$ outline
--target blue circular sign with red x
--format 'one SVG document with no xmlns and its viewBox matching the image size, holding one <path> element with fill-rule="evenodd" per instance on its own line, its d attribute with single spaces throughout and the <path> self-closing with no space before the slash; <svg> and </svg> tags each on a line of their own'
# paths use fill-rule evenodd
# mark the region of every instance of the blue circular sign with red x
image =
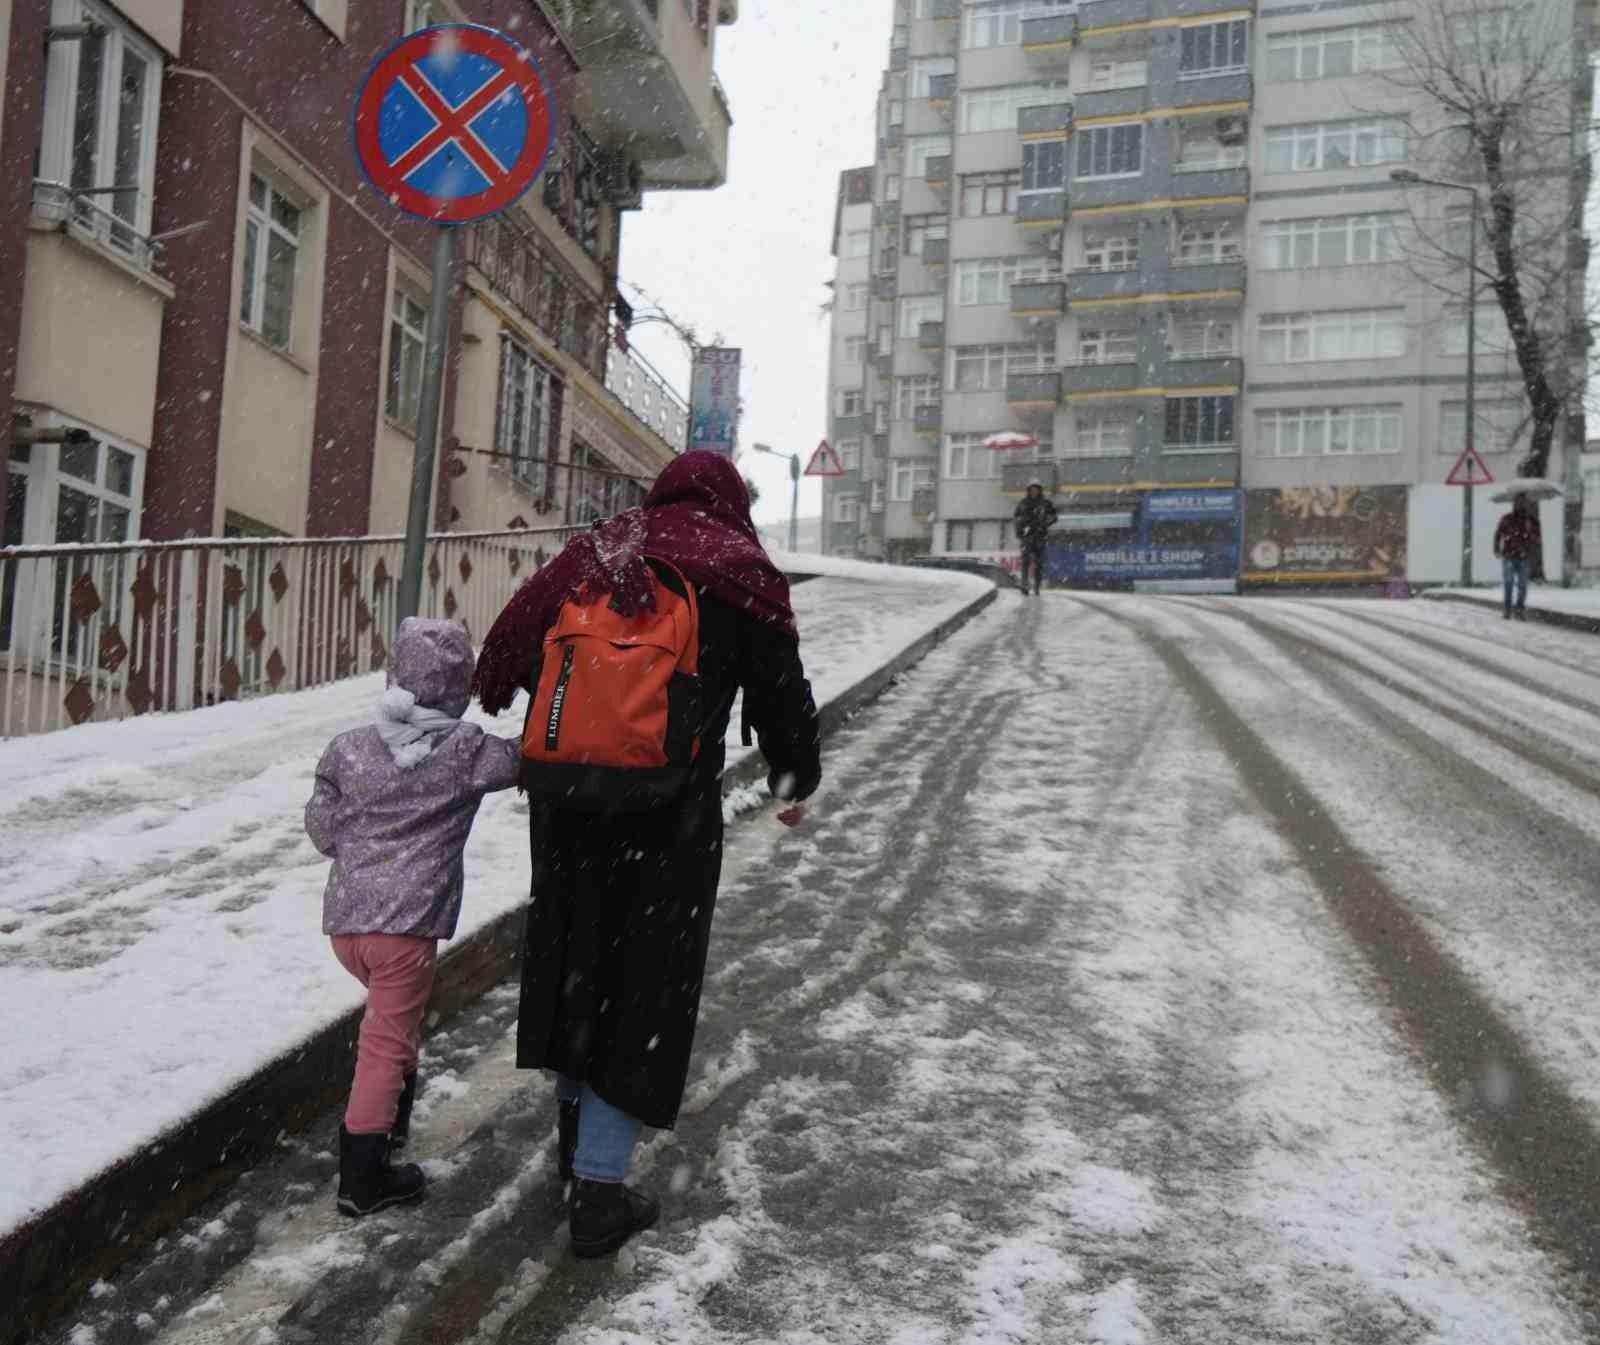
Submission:
<svg viewBox="0 0 1600 1345">
<path fill-rule="evenodd" d="M 355 121 L 356 152 L 367 179 L 394 204 L 413 215 L 436 223 L 461 223 L 493 214 L 513 203 L 539 178 L 554 142 L 556 118 L 554 101 L 531 52 L 497 31 L 476 25 L 450 24 L 420 30 L 391 47 L 376 62 L 357 98 Z"/>
</svg>

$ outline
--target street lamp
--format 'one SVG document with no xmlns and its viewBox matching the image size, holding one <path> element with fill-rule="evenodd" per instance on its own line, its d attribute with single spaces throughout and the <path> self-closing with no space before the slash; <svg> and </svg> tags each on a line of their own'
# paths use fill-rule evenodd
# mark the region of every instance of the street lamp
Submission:
<svg viewBox="0 0 1600 1345">
<path fill-rule="evenodd" d="M 1473 531 L 1474 497 L 1471 482 L 1473 465 L 1476 461 L 1475 446 L 1476 287 L 1477 279 L 1476 252 L 1479 229 L 1480 193 L 1475 186 L 1424 177 L 1411 170 L 1397 169 L 1389 174 L 1393 182 L 1406 186 L 1429 186 L 1468 193 L 1471 200 L 1470 233 L 1468 255 L 1466 383 L 1465 392 L 1465 445 L 1469 484 L 1464 487 L 1463 534 L 1461 582 L 1464 587 L 1472 584 Z"/>
<path fill-rule="evenodd" d="M 789 472 L 792 484 L 792 498 L 788 548 L 791 554 L 798 553 L 798 496 L 802 470 L 799 455 L 782 453 L 765 444 L 753 443 L 752 450 L 785 459 L 789 462 Z"/>
</svg>

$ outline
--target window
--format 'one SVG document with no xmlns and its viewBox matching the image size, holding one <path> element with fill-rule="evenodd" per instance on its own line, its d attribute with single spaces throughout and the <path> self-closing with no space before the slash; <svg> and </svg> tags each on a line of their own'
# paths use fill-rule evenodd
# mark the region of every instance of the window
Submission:
<svg viewBox="0 0 1600 1345">
<path fill-rule="evenodd" d="M 1018 192 L 1020 185 L 1020 173 L 1016 171 L 962 175 L 961 184 L 961 213 L 965 218 L 989 215 L 1010 215 L 1016 213 Z"/>
<path fill-rule="evenodd" d="M 1451 61 L 1479 65 L 1511 64 L 1530 56 L 1533 44 L 1520 15 L 1510 8 L 1491 9 L 1479 8 L 1471 12 L 1452 15 L 1448 21 Z"/>
<path fill-rule="evenodd" d="M 1021 44 L 1021 20 L 1028 5 L 1026 0 L 984 0 L 965 7 L 963 45 L 968 48 L 986 48 Z"/>
<path fill-rule="evenodd" d="M 895 420 L 912 420 L 916 410 L 921 407 L 938 405 L 942 397 L 941 381 L 937 375 L 898 376 L 895 380 L 894 414 Z"/>
<path fill-rule="evenodd" d="M 859 521 L 860 509 L 860 497 L 858 493 L 835 494 L 833 505 L 833 517 L 836 524 L 854 524 Z"/>
<path fill-rule="evenodd" d="M 1265 170 L 1270 173 L 1329 171 L 1405 161 L 1406 155 L 1406 130 L 1403 122 L 1389 119 L 1329 122 L 1275 127 L 1267 129 L 1265 144 Z"/>
<path fill-rule="evenodd" d="M 56 522 L 53 540 L 59 544 L 117 543 L 132 540 L 137 534 L 136 503 L 140 486 L 140 463 L 135 454 L 108 442 L 60 445 L 56 452 Z M 90 575 L 107 605 L 100 620 L 108 625 L 119 620 L 127 587 L 126 556 L 75 558 L 56 567 L 54 600 L 51 605 L 52 652 L 74 662 L 92 656 L 93 646 L 85 644 L 94 627 L 69 619 L 69 588 L 83 575 Z"/>
<path fill-rule="evenodd" d="M 1138 333 L 1135 328 L 1089 329 L 1079 329 L 1077 363 L 1089 365 L 1131 363 L 1137 360 Z"/>
<path fill-rule="evenodd" d="M 883 480 L 872 480 L 869 485 L 869 508 L 872 513 L 883 513 L 885 506 L 885 486 Z"/>
<path fill-rule="evenodd" d="M 865 336 L 847 336 L 843 343 L 843 356 L 845 364 L 858 365 L 865 363 L 867 339 Z"/>
<path fill-rule="evenodd" d="M 1082 458 L 1116 458 L 1132 456 L 1134 435 L 1132 414 L 1126 410 L 1080 413 L 1075 420 L 1075 445 L 1060 456 Z"/>
<path fill-rule="evenodd" d="M 906 175 L 916 178 L 927 178 L 928 159 L 936 157 L 947 157 L 951 154 L 952 142 L 949 136 L 921 136 L 913 138 L 908 142 Z"/>
<path fill-rule="evenodd" d="M 1053 256 L 1045 254 L 1028 257 L 976 259 L 958 263 L 956 270 L 956 289 L 957 303 L 962 306 L 994 305 L 1009 302 L 1011 287 L 1014 283 L 1052 279 L 1058 274 L 1057 264 Z"/>
<path fill-rule="evenodd" d="M 948 238 L 948 218 L 941 213 L 905 217 L 905 251 L 908 256 L 922 256 L 924 252 L 924 243 L 930 239 L 939 240 Z"/>
<path fill-rule="evenodd" d="M 407 0 L 405 30 L 408 33 L 439 24 L 451 22 L 451 17 L 437 0 Z"/>
<path fill-rule="evenodd" d="M 883 324 L 878 327 L 877 350 L 878 355 L 892 355 L 894 346 L 894 330 L 892 324 Z"/>
<path fill-rule="evenodd" d="M 919 336 L 921 325 L 925 322 L 938 322 L 943 320 L 944 314 L 943 295 L 929 295 L 909 296 L 900 300 L 900 313 L 899 336 L 903 339 L 914 339 Z"/>
<path fill-rule="evenodd" d="M 1201 265 L 1239 260 L 1242 254 L 1238 225 L 1234 220 L 1214 220 L 1210 221 L 1192 221 L 1179 226 L 1176 260 L 1179 265 Z"/>
<path fill-rule="evenodd" d="M 983 446 L 988 435 L 984 433 L 959 433 L 946 436 L 945 479 L 953 480 L 999 479 L 999 454 Z"/>
<path fill-rule="evenodd" d="M 845 418 L 862 416 L 864 409 L 864 397 L 862 391 L 858 389 L 846 389 L 840 391 L 838 399 L 838 415 Z"/>
<path fill-rule="evenodd" d="M 837 453 L 842 467 L 848 472 L 859 470 L 861 465 L 861 441 L 857 439 L 841 439 L 836 446 Z"/>
<path fill-rule="evenodd" d="M 1225 139 L 1213 132 L 1185 130 L 1181 138 L 1174 170 L 1181 172 L 1195 172 L 1212 171 L 1244 165 L 1247 154 L 1243 134 L 1236 134 Z"/>
<path fill-rule="evenodd" d="M 1025 142 L 1023 146 L 1023 164 L 1020 186 L 1022 195 L 1063 189 L 1065 183 L 1066 139 Z"/>
<path fill-rule="evenodd" d="M 1231 356 L 1237 353 L 1237 325 L 1232 318 L 1209 319 L 1203 318 L 1173 319 L 1169 336 L 1169 347 L 1172 358 L 1182 360 Z"/>
<path fill-rule="evenodd" d="M 241 320 L 273 347 L 286 348 L 291 344 L 295 287 L 303 210 L 260 174 L 251 173 L 244 248 L 244 269 Z"/>
<path fill-rule="evenodd" d="M 1267 365 L 1331 360 L 1400 358 L 1406 352 L 1404 309 L 1384 309 L 1264 315 L 1260 318 L 1260 355 Z"/>
<path fill-rule="evenodd" d="M 1400 228 L 1405 216 L 1401 212 L 1268 221 L 1262 228 L 1262 264 L 1268 269 L 1311 269 L 1351 265 L 1368 265 L 1399 260 L 1402 255 Z"/>
<path fill-rule="evenodd" d="M 845 257 L 849 259 L 860 259 L 870 256 L 871 246 L 871 230 L 848 231 L 845 236 Z"/>
<path fill-rule="evenodd" d="M 1099 272 L 1135 270 L 1138 266 L 1138 234 L 1121 235 L 1085 235 L 1083 242 L 1084 250 L 1083 270 Z"/>
<path fill-rule="evenodd" d="M 1142 172 L 1143 123 L 1129 123 L 1109 126 L 1098 126 L 1080 130 L 1075 137 L 1077 146 L 1076 177 L 1082 179 L 1137 175 Z"/>
<path fill-rule="evenodd" d="M 1207 395 L 1193 397 L 1169 398 L 1166 402 L 1165 451 L 1203 450 L 1234 445 L 1236 441 L 1234 418 L 1235 397 L 1229 395 Z"/>
<path fill-rule="evenodd" d="M 887 434 L 889 430 L 889 406 L 886 400 L 875 403 L 872 409 L 873 415 L 874 433 L 880 435 Z"/>
<path fill-rule="evenodd" d="M 933 489 L 936 483 L 935 466 L 927 461 L 900 459 L 893 459 L 890 463 L 890 500 L 899 503 L 909 503 L 916 491 Z"/>
<path fill-rule="evenodd" d="M 1236 19 L 1221 22 L 1189 26 L 1180 29 L 1180 76 L 1196 77 L 1248 70 L 1248 19 Z"/>
<path fill-rule="evenodd" d="M 1091 62 L 1089 89 L 1097 91 L 1108 91 L 1144 87 L 1148 82 L 1148 62 L 1145 58 L 1131 59 L 1108 58 Z"/>
<path fill-rule="evenodd" d="M 1054 364 L 1055 350 L 1053 341 L 1045 342 L 957 347 L 951 352 L 952 383 L 957 392 L 1003 389 L 1010 375 L 1045 372 Z"/>
<path fill-rule="evenodd" d="M 162 63 L 159 53 L 134 33 L 115 12 L 89 0 L 53 0 L 49 21 L 56 25 L 99 24 L 100 35 L 50 43 L 45 80 L 45 112 L 37 166 L 36 206 L 65 216 L 103 242 L 146 266 L 150 264 L 149 242 Z M 115 186 L 127 189 L 111 192 L 100 190 Z"/>
<path fill-rule="evenodd" d="M 1474 446 L 1482 454 L 1504 454 L 1513 450 L 1530 422 L 1525 404 L 1517 400 L 1487 402 L 1474 400 Z M 1456 457 L 1464 450 L 1466 435 L 1466 402 L 1444 402 L 1440 406 L 1438 452 Z M 1600 480 L 1591 485 L 1586 474 L 1585 494 L 1600 494 Z"/>
<path fill-rule="evenodd" d="M 891 173 L 885 175 L 884 184 L 884 200 L 889 203 L 899 202 L 901 198 L 901 188 L 902 180 L 899 174 Z"/>
<path fill-rule="evenodd" d="M 923 58 L 912 61 L 910 67 L 910 97 L 924 99 L 932 97 L 931 81 L 937 77 L 955 73 L 956 63 L 954 57 L 942 56 Z"/>
<path fill-rule="evenodd" d="M 529 487 L 534 494 L 548 498 L 553 495 L 553 482 L 547 458 L 552 445 L 557 385 L 550 372 L 519 344 L 503 336 L 501 396 L 496 447 L 512 476 Z"/>
<path fill-rule="evenodd" d="M 1514 347 L 1504 313 L 1497 302 L 1481 303 L 1477 306 L 1474 339 L 1477 355 L 1513 353 Z M 1447 311 L 1440 326 L 1440 353 L 1449 356 L 1464 356 L 1468 349 L 1468 327 L 1465 305 L 1452 305 Z"/>
<path fill-rule="evenodd" d="M 390 324 L 386 398 L 386 413 L 389 418 L 408 428 L 415 428 L 417 424 L 426 338 L 427 308 L 398 288 L 393 292 Z"/>
<path fill-rule="evenodd" d="M 1273 81 L 1313 80 L 1394 68 L 1402 63 L 1394 30 L 1389 25 L 1364 25 L 1271 35 L 1267 38 L 1266 78 Z"/>
<path fill-rule="evenodd" d="M 1403 410 L 1397 403 L 1367 406 L 1337 406 L 1259 410 L 1256 417 L 1257 450 L 1263 456 L 1283 458 L 1396 454 L 1403 449 Z"/>
<path fill-rule="evenodd" d="M 1065 90 L 1043 85 L 1027 85 L 978 90 L 961 95 L 961 133 L 1016 132 L 1018 128 L 1018 113 L 1022 108 L 1042 106 L 1065 100 Z"/>
<path fill-rule="evenodd" d="M 866 307 L 869 290 L 869 286 L 864 283 L 852 283 L 845 286 L 845 307 L 847 311 L 860 311 Z"/>
</svg>

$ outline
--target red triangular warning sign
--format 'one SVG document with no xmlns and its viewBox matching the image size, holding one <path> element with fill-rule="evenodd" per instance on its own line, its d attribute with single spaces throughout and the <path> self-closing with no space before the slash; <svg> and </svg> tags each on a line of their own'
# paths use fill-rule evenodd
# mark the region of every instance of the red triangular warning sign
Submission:
<svg viewBox="0 0 1600 1345">
<path fill-rule="evenodd" d="M 812 477 L 842 477 L 846 473 L 840 459 L 827 440 L 823 440 L 819 444 L 805 470 L 805 475 Z"/>
<path fill-rule="evenodd" d="M 1445 482 L 1453 486 L 1478 486 L 1492 484 L 1494 479 L 1490 470 L 1475 447 L 1465 448 Z"/>
</svg>

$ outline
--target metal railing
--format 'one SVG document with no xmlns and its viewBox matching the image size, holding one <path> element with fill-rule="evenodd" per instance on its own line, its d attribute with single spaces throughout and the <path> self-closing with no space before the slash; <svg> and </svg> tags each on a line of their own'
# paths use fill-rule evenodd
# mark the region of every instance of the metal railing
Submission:
<svg viewBox="0 0 1600 1345">
<path fill-rule="evenodd" d="M 106 247 L 124 256 L 135 266 L 146 271 L 153 270 L 158 245 L 136 231 L 128 221 L 97 203 L 95 196 L 65 184 L 35 179 L 33 186 L 33 215 L 36 220 L 57 224 L 64 229 L 72 229 L 92 237 Z M 129 188 L 129 194 L 136 194 L 137 189 Z"/>
<path fill-rule="evenodd" d="M 607 312 L 600 296 L 584 285 L 537 235 L 503 215 L 471 225 L 468 259 L 489 281 L 494 290 L 512 303 L 559 348 L 576 358 L 595 377 L 604 380 L 607 343 Z"/>
<path fill-rule="evenodd" d="M 28 546 L 0 549 L 0 739 L 159 711 L 184 710 L 252 696 L 313 687 L 384 667 L 393 638 L 404 538 L 384 536 L 352 538 L 201 539 L 179 542 Z M 428 542 L 420 614 L 460 621 L 473 639 L 482 638 L 514 590 L 582 529 L 548 528 L 510 532 L 431 535 Z"/>
<path fill-rule="evenodd" d="M 608 355 L 605 387 L 630 414 L 663 440 L 675 452 L 683 452 L 687 446 L 689 407 L 685 399 L 674 390 L 663 374 L 634 349 L 624 351 L 612 343 Z"/>
</svg>

